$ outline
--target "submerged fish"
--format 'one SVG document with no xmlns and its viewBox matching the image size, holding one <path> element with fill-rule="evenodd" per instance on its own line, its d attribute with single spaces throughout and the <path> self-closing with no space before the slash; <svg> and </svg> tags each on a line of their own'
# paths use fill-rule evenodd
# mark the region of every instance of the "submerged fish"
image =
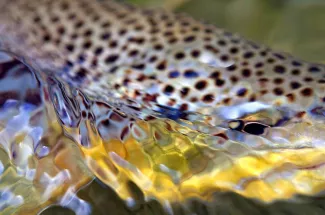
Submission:
<svg viewBox="0 0 325 215">
<path fill-rule="evenodd" d="M 325 65 L 301 61 L 288 54 L 276 52 L 212 25 L 195 20 L 183 14 L 175 14 L 161 10 L 146 10 L 108 0 L 97 1 L 75 0 L 40 1 L 15 0 L 1 2 L 0 31 L 0 70 L 1 170 L 0 190 L 10 196 L 0 207 L 6 214 L 17 213 L 34 213 L 51 204 L 60 204 L 73 209 L 80 214 L 90 213 L 90 207 L 75 195 L 76 191 L 96 177 L 112 188 L 131 205 L 135 198 L 128 185 L 130 180 L 139 187 L 147 199 L 156 198 L 167 208 L 172 202 L 183 202 L 192 197 L 210 201 L 214 193 L 222 191 L 231 191 L 267 202 L 291 198 L 296 194 L 313 195 L 325 189 L 324 176 Z"/>
</svg>

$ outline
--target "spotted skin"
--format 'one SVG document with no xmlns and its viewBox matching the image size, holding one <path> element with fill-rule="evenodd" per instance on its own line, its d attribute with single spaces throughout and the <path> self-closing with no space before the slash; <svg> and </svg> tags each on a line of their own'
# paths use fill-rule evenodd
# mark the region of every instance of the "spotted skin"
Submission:
<svg viewBox="0 0 325 215">
<path fill-rule="evenodd" d="M 275 52 L 264 46 L 258 45 L 226 31 L 195 20 L 185 15 L 156 10 L 144 10 L 110 1 L 91 2 L 83 1 L 28 1 L 28 8 L 25 0 L 19 0 L 8 5 L 7 13 L 10 20 L 23 28 L 29 29 L 23 44 L 28 47 L 41 47 L 43 53 L 58 53 L 61 57 L 51 57 L 61 71 L 60 76 L 91 94 L 101 93 L 100 89 L 111 89 L 117 97 L 130 98 L 140 101 L 169 106 L 179 109 L 202 112 L 201 107 L 219 107 L 243 103 L 249 101 L 259 101 L 271 104 L 281 105 L 285 104 L 304 108 L 314 105 L 323 105 L 325 99 L 324 88 L 324 66 L 305 62 L 286 54 Z"/>
</svg>

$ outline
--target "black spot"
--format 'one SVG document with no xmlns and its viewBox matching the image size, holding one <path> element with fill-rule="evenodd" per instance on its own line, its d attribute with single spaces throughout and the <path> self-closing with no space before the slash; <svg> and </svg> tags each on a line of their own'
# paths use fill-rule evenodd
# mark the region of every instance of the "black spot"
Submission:
<svg viewBox="0 0 325 215">
<path fill-rule="evenodd" d="M 87 29 L 84 33 L 84 36 L 87 37 L 91 36 L 93 32 L 92 31 L 91 29 Z"/>
<path fill-rule="evenodd" d="M 107 56 L 105 60 L 106 63 L 113 63 L 120 57 L 118 55 L 114 54 Z"/>
<path fill-rule="evenodd" d="M 131 50 L 128 54 L 131 58 L 132 57 L 136 56 L 139 52 L 138 50 L 134 49 L 135 50 Z"/>
<path fill-rule="evenodd" d="M 233 47 L 229 50 L 231 54 L 235 54 L 239 52 L 237 51 L 239 51 L 237 47 Z"/>
<path fill-rule="evenodd" d="M 223 61 L 228 61 L 229 59 L 230 58 L 226 55 L 223 55 L 219 58 Z"/>
<path fill-rule="evenodd" d="M 154 47 L 155 50 L 159 51 L 163 49 L 163 46 L 160 44 L 156 44 Z"/>
<path fill-rule="evenodd" d="M 145 64 L 134 64 L 136 65 L 132 65 L 132 68 L 140 70 L 143 70 L 145 68 Z"/>
<path fill-rule="evenodd" d="M 304 80 L 306 82 L 312 82 L 313 80 L 313 78 L 309 77 L 305 77 Z"/>
<path fill-rule="evenodd" d="M 51 36 L 49 34 L 45 34 L 43 37 L 43 41 L 45 42 L 49 42 L 51 40 Z"/>
<path fill-rule="evenodd" d="M 164 90 L 164 93 L 168 95 L 171 95 L 169 94 L 173 93 L 174 89 L 174 87 L 170 85 L 167 85 Z"/>
<path fill-rule="evenodd" d="M 284 91 L 280 88 L 276 88 L 273 90 L 274 94 L 278 96 L 283 95 Z"/>
<path fill-rule="evenodd" d="M 275 78 L 273 82 L 276 84 L 281 84 L 285 81 L 281 78 Z"/>
<path fill-rule="evenodd" d="M 284 60 L 285 60 L 285 58 L 282 54 L 276 53 L 272 54 L 279 59 Z"/>
<path fill-rule="evenodd" d="M 116 48 L 118 46 L 118 42 L 114 40 L 109 43 L 110 48 Z"/>
<path fill-rule="evenodd" d="M 84 22 L 83 21 L 79 21 L 75 24 L 75 28 L 81 28 L 84 24 Z"/>
<path fill-rule="evenodd" d="M 86 69 L 82 68 L 80 68 L 77 72 L 75 78 L 76 79 L 80 81 L 81 81 L 86 77 L 87 71 Z"/>
<path fill-rule="evenodd" d="M 301 84 L 298 82 L 291 82 L 290 85 L 292 89 L 297 89 L 301 87 Z"/>
<path fill-rule="evenodd" d="M 215 81 L 215 85 L 219 87 L 221 87 L 225 84 L 225 80 L 221 79 L 216 79 Z"/>
<path fill-rule="evenodd" d="M 319 68 L 315 66 L 310 66 L 312 67 L 309 67 L 308 71 L 312 73 L 320 72 L 321 71 L 320 68 Z"/>
<path fill-rule="evenodd" d="M 191 53 L 192 57 L 198 57 L 200 55 L 200 51 L 196 50 L 193 50 Z"/>
<path fill-rule="evenodd" d="M 285 67 L 280 65 L 278 65 L 274 67 L 274 72 L 281 74 L 285 73 L 286 71 Z"/>
<path fill-rule="evenodd" d="M 213 79 L 215 79 L 219 78 L 220 74 L 220 72 L 218 71 L 214 71 L 209 77 Z"/>
<path fill-rule="evenodd" d="M 100 37 L 102 40 L 106 40 L 110 38 L 111 34 L 107 32 L 103 33 L 102 33 Z"/>
<path fill-rule="evenodd" d="M 223 46 L 227 45 L 225 44 L 227 43 L 223 40 L 219 40 L 218 43 L 218 45 Z"/>
<path fill-rule="evenodd" d="M 203 100 L 203 102 L 209 103 L 213 101 L 214 100 L 214 96 L 212 94 L 208 94 L 204 96 L 202 100 Z"/>
<path fill-rule="evenodd" d="M 183 59 L 185 56 L 186 55 L 182 52 L 179 52 L 175 54 L 175 58 L 179 60 Z"/>
<path fill-rule="evenodd" d="M 294 75 L 298 75 L 302 72 L 299 71 L 301 70 L 295 69 L 291 71 L 291 74 Z"/>
<path fill-rule="evenodd" d="M 183 97 L 187 96 L 190 90 L 188 87 L 185 87 L 180 90 L 181 97 Z"/>
<path fill-rule="evenodd" d="M 260 62 L 255 64 L 255 68 L 259 68 L 263 67 L 263 63 Z"/>
<path fill-rule="evenodd" d="M 60 35 L 63 35 L 65 32 L 65 28 L 61 26 L 61 27 L 58 28 L 57 31 Z"/>
<path fill-rule="evenodd" d="M 254 55 L 254 53 L 252 52 L 247 52 L 243 54 L 243 57 L 246 59 L 252 58 Z"/>
<path fill-rule="evenodd" d="M 157 65 L 157 69 L 162 71 L 163 70 L 167 69 L 166 68 L 166 62 L 164 61 L 162 62 Z"/>
<path fill-rule="evenodd" d="M 83 45 L 84 50 L 85 49 L 89 49 L 92 45 L 92 42 L 90 41 L 86 41 Z"/>
<path fill-rule="evenodd" d="M 67 43 L 66 48 L 69 52 L 73 52 L 74 50 L 74 45 L 72 44 L 68 44 Z"/>
<path fill-rule="evenodd" d="M 313 94 L 313 90 L 310 88 L 305 88 L 301 90 L 301 95 L 307 97 L 311 96 Z"/>
<path fill-rule="evenodd" d="M 199 90 L 204 90 L 202 89 L 206 88 L 207 84 L 207 82 L 203 80 L 202 81 L 198 81 L 195 85 L 195 88 Z"/>
<path fill-rule="evenodd" d="M 95 55 L 99 55 L 103 52 L 103 48 L 101 47 L 97 47 L 95 50 Z"/>
<path fill-rule="evenodd" d="M 156 61 L 157 60 L 157 56 L 153 56 L 149 58 L 149 62 L 152 63 Z"/>
<path fill-rule="evenodd" d="M 106 28 L 106 27 L 110 27 L 111 23 L 106 21 L 107 22 L 102 23 L 101 27 Z"/>
<path fill-rule="evenodd" d="M 237 91 L 237 96 L 242 97 L 246 95 L 247 93 L 247 89 L 246 88 L 242 88 Z"/>
<path fill-rule="evenodd" d="M 250 77 L 251 73 L 252 72 L 248 69 L 243 69 L 242 72 L 243 77 L 247 77 L 246 78 Z"/>
<path fill-rule="evenodd" d="M 237 66 L 234 64 L 228 67 L 227 68 L 228 71 L 233 71 L 237 69 Z"/>
<path fill-rule="evenodd" d="M 195 40 L 195 36 L 188 36 L 184 38 L 184 42 L 191 42 Z"/>
<path fill-rule="evenodd" d="M 39 23 L 41 20 L 42 19 L 38 16 L 37 15 L 34 19 L 34 20 L 35 23 Z"/>
<path fill-rule="evenodd" d="M 299 67 L 300 65 L 301 67 L 302 63 L 298 61 L 292 61 L 292 65 L 295 66 Z"/>
</svg>

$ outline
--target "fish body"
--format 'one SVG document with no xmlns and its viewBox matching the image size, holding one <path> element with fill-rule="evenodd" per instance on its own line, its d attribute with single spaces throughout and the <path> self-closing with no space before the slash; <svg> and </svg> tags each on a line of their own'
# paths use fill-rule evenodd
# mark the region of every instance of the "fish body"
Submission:
<svg viewBox="0 0 325 215">
<path fill-rule="evenodd" d="M 285 53 L 280 53 L 209 24 L 195 20 L 186 15 L 159 10 L 146 10 L 112 1 L 59 0 L 55 1 L 43 0 L 38 1 L 14 0 L 3 4 L 0 25 L 0 47 L 7 52 L 16 53 L 10 59 L 14 62 L 21 60 L 38 73 L 38 80 L 45 86 L 36 88 L 44 94 L 38 96 L 50 104 L 50 110 L 56 113 L 58 127 L 80 146 L 88 167 L 101 180 L 118 191 L 123 198 L 128 199 L 132 194 L 122 185 L 126 179 L 131 179 L 149 196 L 154 196 L 161 200 L 181 201 L 194 195 L 207 200 L 215 190 L 231 190 L 243 195 L 269 201 L 279 198 L 289 198 L 296 193 L 313 194 L 322 189 L 323 183 L 308 184 L 306 190 L 298 186 L 304 176 L 309 174 L 311 178 L 323 177 L 316 172 L 311 172 L 312 166 L 321 171 L 324 141 L 325 65 L 306 62 Z M 16 89 L 0 88 L 2 95 L 15 95 Z M 264 188 L 267 194 L 253 192 L 255 186 Z M 286 182 L 290 180 L 295 182 L 289 186 Z M 119 175 L 119 180 L 112 176 Z"/>
</svg>

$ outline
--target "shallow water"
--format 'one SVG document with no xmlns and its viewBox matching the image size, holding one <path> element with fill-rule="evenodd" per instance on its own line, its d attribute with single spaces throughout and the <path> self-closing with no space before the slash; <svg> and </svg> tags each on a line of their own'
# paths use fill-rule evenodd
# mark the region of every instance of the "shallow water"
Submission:
<svg viewBox="0 0 325 215">
<path fill-rule="evenodd" d="M 322 197 L 297 197 L 296 194 L 313 196 L 324 190 L 324 176 L 323 121 L 314 120 L 294 122 L 282 127 L 270 128 L 262 125 L 262 129 L 270 129 L 270 135 L 263 137 L 238 132 L 229 128 L 222 117 L 246 110 L 251 110 L 262 105 L 257 102 L 248 107 L 234 106 L 222 110 L 217 117 L 195 113 L 190 113 L 187 120 L 181 120 L 181 112 L 168 108 L 157 111 L 126 100 L 113 99 L 106 101 L 90 96 L 47 71 L 40 70 L 35 62 L 20 57 L 5 51 L 0 51 L 0 123 L 1 196 L 0 204 L 1 214 L 36 214 L 45 208 L 42 214 L 188 214 L 303 214 L 312 213 L 323 214 Z M 289 111 L 270 107 L 269 111 L 256 112 L 246 115 L 246 120 L 256 120 L 261 119 L 272 122 L 292 115 Z M 321 115 L 322 109 L 317 109 L 315 115 Z M 274 139 L 279 136 L 283 139 Z"/>
</svg>

